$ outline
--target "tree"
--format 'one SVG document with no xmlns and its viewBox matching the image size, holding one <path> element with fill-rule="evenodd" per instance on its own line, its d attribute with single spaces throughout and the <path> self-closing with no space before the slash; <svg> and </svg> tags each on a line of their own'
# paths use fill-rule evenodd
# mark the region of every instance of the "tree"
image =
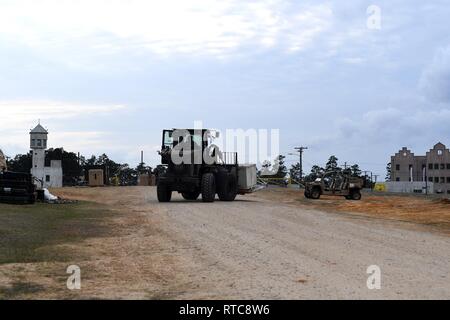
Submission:
<svg viewBox="0 0 450 320">
<path fill-rule="evenodd" d="M 291 178 L 292 179 L 299 180 L 300 176 L 300 163 L 298 162 L 294 164 L 290 167 L 289 174 Z"/>
<path fill-rule="evenodd" d="M 32 155 L 33 154 L 29 153 L 27 154 L 23 154 L 25 155 L 19 154 L 17 155 L 12 159 L 7 160 L 7 166 L 9 171 L 19 172 L 26 173 L 30 173 L 32 165 Z"/>
<path fill-rule="evenodd" d="M 355 164 L 350 167 L 351 175 L 354 177 L 360 177 L 362 172 L 360 169 L 358 164 Z"/>
<path fill-rule="evenodd" d="M 84 165 L 89 166 L 95 166 L 97 162 L 97 160 L 96 156 L 92 155 L 89 159 L 85 160 L 85 161 Z"/>
<path fill-rule="evenodd" d="M 260 172 L 260 176 L 261 178 L 272 179 L 278 179 L 276 180 L 269 180 L 269 183 L 274 184 L 278 184 L 282 183 L 283 184 L 285 183 L 284 179 L 286 176 L 288 171 L 284 163 L 285 163 L 285 156 L 281 155 L 280 155 L 274 160 L 274 164 L 272 165 L 270 161 L 264 161 L 262 166 L 262 170 Z"/>
<path fill-rule="evenodd" d="M 385 181 L 391 181 L 391 171 L 392 173 L 391 169 L 392 171 L 391 167 L 391 163 L 389 162 L 386 166 L 386 172 L 387 172 L 386 174 Z"/>
<path fill-rule="evenodd" d="M 311 171 L 309 175 L 304 179 L 307 181 L 313 181 L 317 179 L 318 177 L 322 176 L 325 170 L 325 169 L 317 165 L 314 165 L 311 169 Z"/>
<path fill-rule="evenodd" d="M 135 170 L 140 174 L 148 174 L 152 172 L 152 168 L 149 166 L 148 166 L 144 163 L 140 163 L 136 168 Z"/>
<path fill-rule="evenodd" d="M 278 167 L 277 173 L 275 174 L 274 178 L 285 178 L 287 174 L 288 171 L 287 168 L 284 163 L 285 163 L 285 159 L 286 157 L 282 155 L 279 155 L 275 161 L 275 163 Z"/>
<path fill-rule="evenodd" d="M 328 160 L 326 164 L 325 170 L 328 171 L 338 170 L 338 158 L 336 156 L 332 155 Z"/>
<path fill-rule="evenodd" d="M 103 166 L 107 170 L 107 174 L 111 177 L 113 176 L 117 176 L 121 173 L 122 165 L 111 160 L 106 154 L 103 154 L 99 156 L 95 162 L 96 167 L 97 166 Z M 128 166 L 128 164 L 125 165 Z"/>
<path fill-rule="evenodd" d="M 138 174 L 136 170 L 132 168 L 130 168 L 128 164 L 121 164 L 120 167 L 118 176 L 120 183 L 120 185 L 124 186 L 137 185 L 137 180 Z"/>
</svg>

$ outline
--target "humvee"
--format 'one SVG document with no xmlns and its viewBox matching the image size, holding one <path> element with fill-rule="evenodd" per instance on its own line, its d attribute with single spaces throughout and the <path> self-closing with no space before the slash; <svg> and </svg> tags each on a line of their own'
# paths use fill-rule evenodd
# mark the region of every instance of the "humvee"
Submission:
<svg viewBox="0 0 450 320">
<path fill-rule="evenodd" d="M 342 196 L 349 200 L 361 200 L 361 189 L 363 188 L 364 182 L 362 178 L 354 177 L 349 174 L 338 171 L 325 172 L 322 177 L 317 178 L 315 181 L 306 183 L 305 186 L 305 192 L 304 194 L 306 198 L 315 199 L 319 199 L 321 195 L 325 195 Z"/>
</svg>

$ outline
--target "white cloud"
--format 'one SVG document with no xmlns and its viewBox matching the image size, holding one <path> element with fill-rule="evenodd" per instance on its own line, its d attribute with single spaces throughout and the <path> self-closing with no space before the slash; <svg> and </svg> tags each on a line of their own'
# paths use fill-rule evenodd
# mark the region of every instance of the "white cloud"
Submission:
<svg viewBox="0 0 450 320">
<path fill-rule="evenodd" d="M 278 45 L 288 51 L 296 51 L 304 49 L 312 39 L 328 27 L 332 18 L 332 11 L 327 5 L 308 5 L 298 6 L 282 0 L 244 1 L 195 0 L 191 1 L 174 0 L 160 1 L 136 0 L 127 1 L 123 0 L 40 0 L 16 0 L 12 1 L 0 1 L 0 36 L 9 41 L 16 41 L 34 48 L 45 50 L 56 50 L 79 43 L 89 44 L 88 48 L 108 53 L 124 49 L 144 49 L 157 54 L 164 55 L 175 53 L 196 53 L 218 55 L 229 53 L 238 48 L 250 45 L 262 48 Z"/>
<path fill-rule="evenodd" d="M 0 132 L 3 131 L 29 128 L 37 123 L 38 119 L 40 119 L 44 122 L 48 120 L 65 120 L 88 115 L 97 114 L 105 114 L 127 108 L 122 105 L 87 105 L 72 103 L 48 101 L 0 101 L 0 106 L 2 122 L 2 127 L 0 128 Z"/>
<path fill-rule="evenodd" d="M 422 74 L 419 84 L 421 89 L 430 100 L 435 102 L 450 103 L 450 46 L 443 48 L 439 48 L 436 52 L 433 60 L 425 69 Z"/>
<path fill-rule="evenodd" d="M 74 128 L 73 123 L 80 123 L 81 119 L 95 115 L 103 116 L 117 112 L 121 110 L 126 110 L 126 107 L 121 105 L 88 105 L 62 102 L 44 101 L 0 101 L 0 108 L 2 124 L 0 128 L 1 146 L 5 152 L 13 153 L 16 152 L 24 152 L 28 149 L 29 141 L 28 133 L 37 123 L 39 118 L 44 126 L 51 124 L 58 127 L 59 131 L 51 133 L 50 146 L 62 146 L 71 150 L 79 150 L 88 151 L 90 147 L 97 150 L 102 146 L 104 147 L 109 138 L 110 133 L 105 131 L 87 130 L 82 132 L 78 131 L 68 131 L 65 127 L 69 127 Z"/>
</svg>

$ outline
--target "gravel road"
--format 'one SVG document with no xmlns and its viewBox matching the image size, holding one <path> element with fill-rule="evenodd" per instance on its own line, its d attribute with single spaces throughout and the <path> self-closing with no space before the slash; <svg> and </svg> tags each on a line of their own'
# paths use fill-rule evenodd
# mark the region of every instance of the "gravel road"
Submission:
<svg viewBox="0 0 450 320">
<path fill-rule="evenodd" d="M 162 221 L 162 227 L 172 240 L 166 243 L 166 250 L 177 257 L 180 264 L 179 271 L 183 274 L 184 284 L 176 290 L 165 292 L 169 296 L 184 299 L 230 298 L 235 299 L 420 299 L 425 298 L 450 299 L 450 238 L 444 235 L 398 223 L 306 209 L 274 202 L 257 196 L 243 197 L 232 203 L 218 202 L 207 204 L 200 202 L 187 202 L 175 194 L 172 203 L 160 204 L 156 202 L 155 189 L 146 195 L 146 205 L 153 207 L 152 214 Z M 367 285 L 367 267 L 377 265 L 381 270 L 381 290 L 368 290 Z"/>
</svg>

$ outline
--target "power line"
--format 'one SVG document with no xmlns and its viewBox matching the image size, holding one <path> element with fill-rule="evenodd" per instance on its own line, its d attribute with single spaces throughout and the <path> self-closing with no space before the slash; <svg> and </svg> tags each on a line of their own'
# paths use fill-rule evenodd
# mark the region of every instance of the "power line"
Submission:
<svg viewBox="0 0 450 320">
<path fill-rule="evenodd" d="M 299 172 L 299 186 L 300 188 L 300 183 L 303 179 L 303 152 L 308 149 L 308 147 L 304 147 L 302 146 L 300 147 L 296 147 L 294 148 L 299 155 L 299 167 L 300 165 Z"/>
</svg>

